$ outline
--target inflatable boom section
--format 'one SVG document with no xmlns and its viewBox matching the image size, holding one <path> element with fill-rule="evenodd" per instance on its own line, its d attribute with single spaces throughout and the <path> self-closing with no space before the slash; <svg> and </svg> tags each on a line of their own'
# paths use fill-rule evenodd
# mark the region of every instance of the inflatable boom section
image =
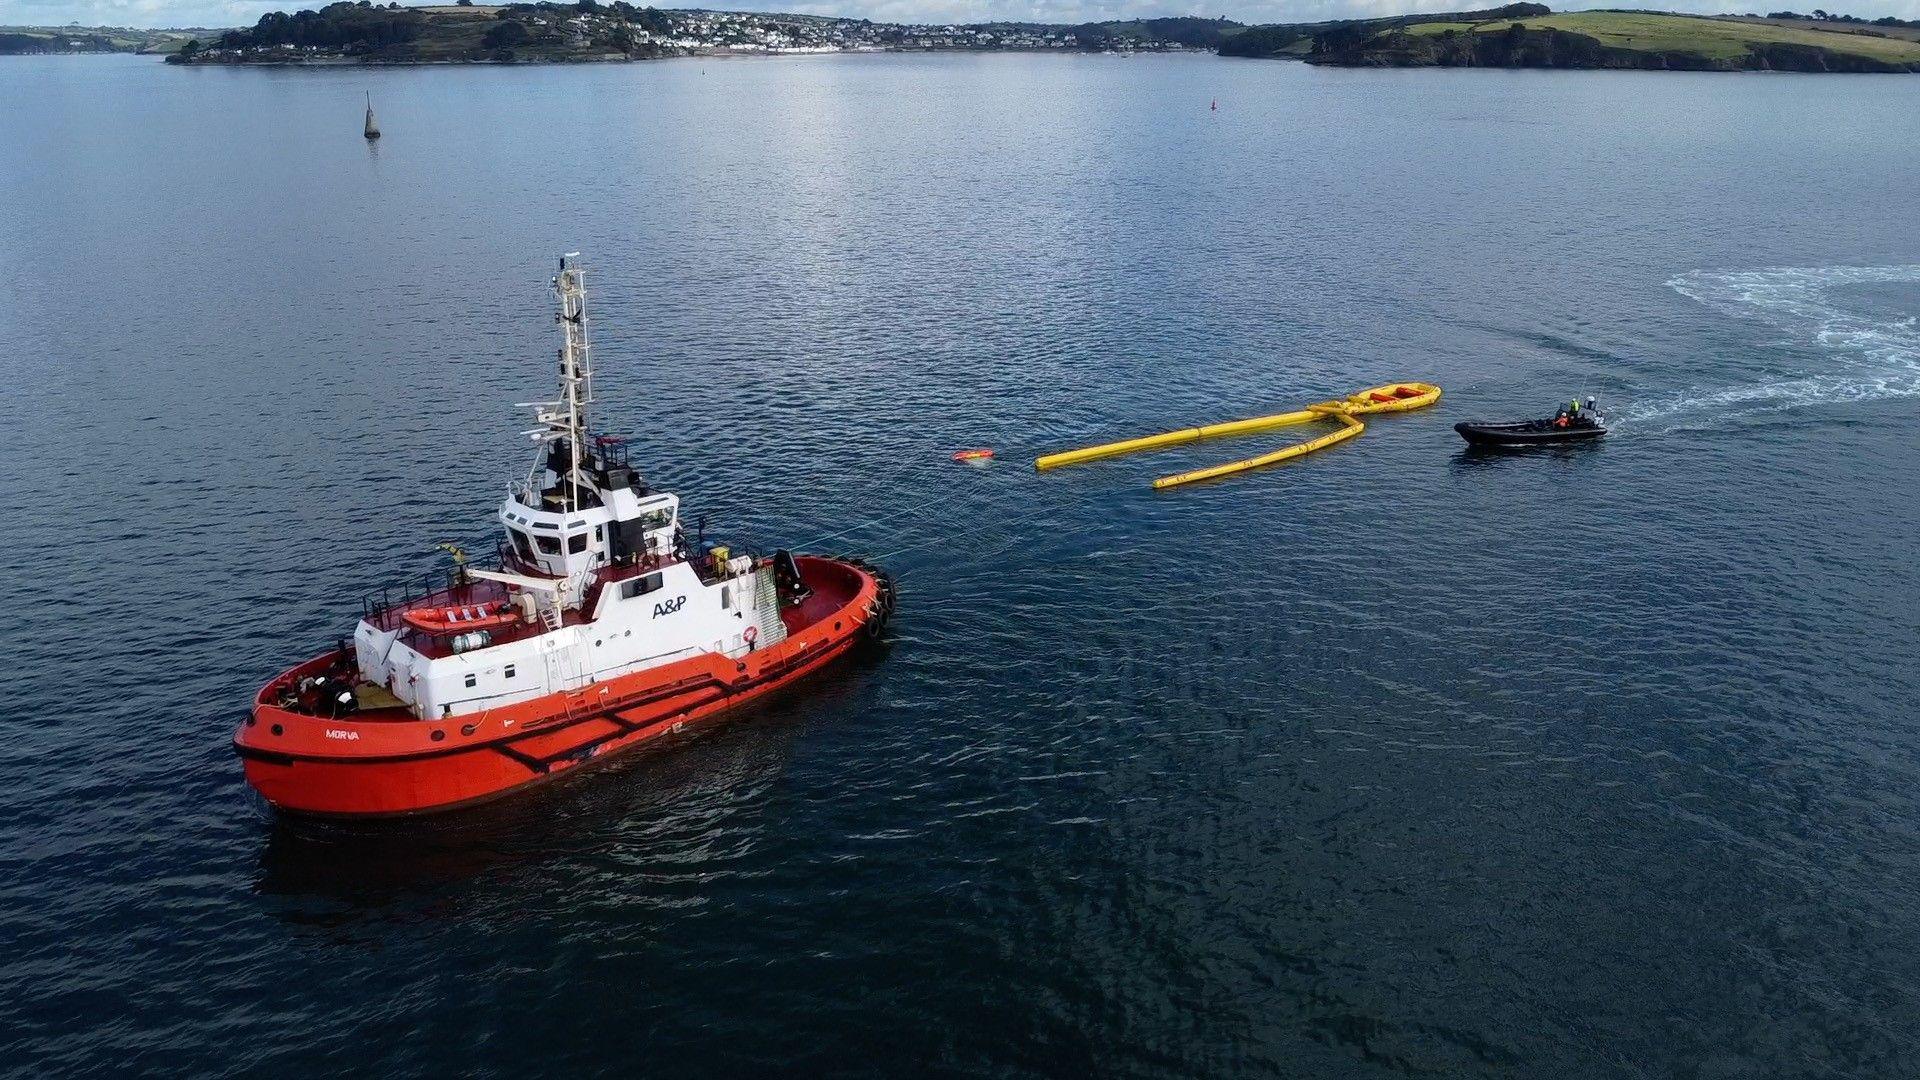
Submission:
<svg viewBox="0 0 1920 1080">
<path fill-rule="evenodd" d="M 1215 438 L 1256 433 L 1319 420 L 1333 420 L 1341 425 L 1338 430 L 1279 450 L 1246 459 L 1159 478 L 1153 482 L 1157 490 L 1252 470 L 1307 454 L 1361 435 L 1366 428 L 1356 416 L 1373 413 L 1408 411 L 1429 406 L 1440 400 L 1441 388 L 1427 383 L 1408 382 L 1383 385 L 1358 392 L 1345 399 L 1321 402 L 1296 411 L 1184 429 L 1062 452 L 1036 458 L 1035 467 L 1039 471 Z"/>
</svg>

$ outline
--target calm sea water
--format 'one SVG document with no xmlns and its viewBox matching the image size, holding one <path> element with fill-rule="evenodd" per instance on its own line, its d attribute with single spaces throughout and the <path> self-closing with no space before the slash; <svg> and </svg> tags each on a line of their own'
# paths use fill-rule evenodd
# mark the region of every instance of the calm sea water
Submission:
<svg viewBox="0 0 1920 1080">
<path fill-rule="evenodd" d="M 7 435 L 0 442 L 0 734 L 0 1061 L 20 1072 L 212 1073 L 1123 1076 L 1899 1076 L 1920 1072 L 1920 327 L 1920 79 L 1338 70 L 1201 57 L 884 56 L 493 70 L 176 70 L 136 58 L 7 58 L 0 71 L 0 343 Z M 744 538 L 879 556 L 900 577 L 903 604 L 886 645 L 723 729 L 476 813 L 381 829 L 277 822 L 246 790 L 227 740 L 257 684 L 350 626 L 361 591 L 434 564 L 436 540 L 482 539 L 505 481 L 527 464 L 514 404 L 548 389 L 551 256 L 579 249 L 591 265 L 604 427 L 632 434 L 651 477 Z M 1151 477 L 1292 441 L 1294 432 L 1037 475 L 1025 463 L 1044 450 L 1289 407 L 1411 377 L 1446 387 L 1439 409 L 1377 420 L 1356 443 L 1257 475 L 1156 495 Z M 1600 395 L 1624 422 L 1604 446 L 1528 457 L 1465 455 L 1453 421 L 1538 414 L 1577 392 Z M 947 460 L 976 444 L 1001 451 L 986 469 Z M 388 137 L 358 138 L 368 90 Z"/>
</svg>

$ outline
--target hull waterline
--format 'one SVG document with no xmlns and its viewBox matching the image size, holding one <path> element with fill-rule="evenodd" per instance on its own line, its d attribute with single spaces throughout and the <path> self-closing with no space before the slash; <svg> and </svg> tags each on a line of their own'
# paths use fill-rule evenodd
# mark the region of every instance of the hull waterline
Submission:
<svg viewBox="0 0 1920 1080">
<path fill-rule="evenodd" d="M 298 815 L 364 818 L 397 817 L 439 812 L 501 798 L 666 736 L 705 725 L 815 674 L 879 632 L 892 609 L 891 586 L 883 572 L 857 562 L 801 557 L 798 561 L 814 595 L 790 614 L 791 632 L 780 644 L 736 656 L 708 653 L 488 712 L 431 720 L 350 718 L 339 720 L 293 712 L 272 703 L 279 686 L 335 664 L 340 654 L 332 651 L 286 672 L 260 691 L 251 714 L 233 738 L 249 783 L 277 810 Z"/>
</svg>

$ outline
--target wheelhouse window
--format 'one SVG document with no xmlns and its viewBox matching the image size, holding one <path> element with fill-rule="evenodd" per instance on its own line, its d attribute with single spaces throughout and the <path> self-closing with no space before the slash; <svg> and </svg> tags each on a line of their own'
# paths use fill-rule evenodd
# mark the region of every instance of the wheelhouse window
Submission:
<svg viewBox="0 0 1920 1080">
<path fill-rule="evenodd" d="M 567 551 L 571 554 L 578 554 L 584 552 L 587 548 L 589 536 L 584 532 L 571 535 L 567 538 Z"/>
<path fill-rule="evenodd" d="M 621 583 L 621 594 L 624 599 L 631 599 L 660 589 L 662 585 L 662 573 L 653 573 Z"/>
<path fill-rule="evenodd" d="M 556 555 L 560 553 L 560 542 L 558 536 L 538 535 L 534 539 L 541 554 Z"/>
<path fill-rule="evenodd" d="M 534 554 L 530 539 L 526 533 L 518 529 L 508 529 L 509 539 L 516 554 L 523 559 L 532 560 Z"/>
</svg>

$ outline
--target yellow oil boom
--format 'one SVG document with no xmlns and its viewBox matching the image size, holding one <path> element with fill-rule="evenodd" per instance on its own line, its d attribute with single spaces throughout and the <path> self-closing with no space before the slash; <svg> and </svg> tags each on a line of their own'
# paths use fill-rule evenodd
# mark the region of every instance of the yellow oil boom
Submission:
<svg viewBox="0 0 1920 1080">
<path fill-rule="evenodd" d="M 1441 397 L 1441 388 L 1427 383 L 1412 382 L 1389 384 L 1361 391 L 1343 400 L 1331 400 L 1310 405 L 1301 410 L 1174 431 L 1037 457 L 1034 467 L 1041 471 L 1125 454 L 1168 447 L 1208 439 L 1253 433 L 1324 419 L 1336 420 L 1342 427 L 1323 436 L 1251 458 L 1159 478 L 1153 482 L 1157 490 L 1246 471 L 1298 457 L 1354 437 L 1364 432 L 1364 424 L 1354 416 L 1361 414 L 1406 411 L 1432 405 Z"/>
</svg>

